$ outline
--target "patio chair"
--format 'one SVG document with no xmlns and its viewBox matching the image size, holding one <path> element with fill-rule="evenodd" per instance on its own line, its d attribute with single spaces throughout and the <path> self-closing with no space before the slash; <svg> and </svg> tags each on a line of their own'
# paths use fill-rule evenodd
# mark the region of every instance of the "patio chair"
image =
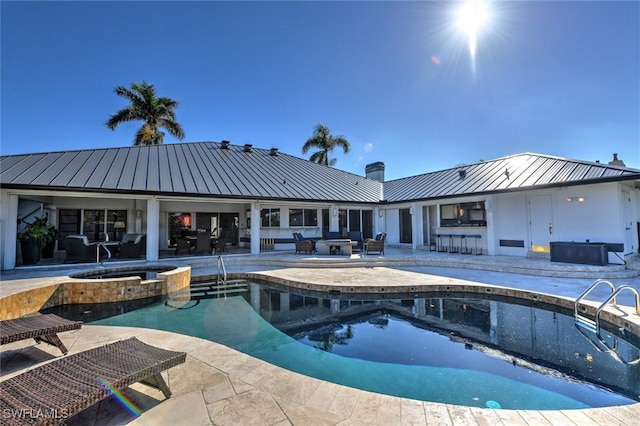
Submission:
<svg viewBox="0 0 640 426">
<path fill-rule="evenodd" d="M 349 231 L 348 234 L 348 238 L 352 241 L 356 241 L 357 245 L 352 248 L 359 250 L 360 252 L 363 248 L 363 241 L 362 232 L 360 231 Z"/>
<path fill-rule="evenodd" d="M 197 234 L 196 238 L 195 253 L 197 255 L 203 253 L 210 255 L 212 251 L 211 244 L 211 238 L 209 232 L 202 232 Z"/>
<path fill-rule="evenodd" d="M 309 252 L 311 255 L 315 250 L 315 241 L 308 239 L 304 239 L 300 233 L 293 233 L 293 235 L 295 246 L 295 254 L 302 252 Z"/>
<path fill-rule="evenodd" d="M 95 252 L 96 248 L 91 246 L 89 243 L 88 237 L 84 235 L 70 235 L 64 238 L 64 245 L 66 254 L 65 263 L 78 263 L 89 262 L 95 259 L 96 254 Z"/>
<path fill-rule="evenodd" d="M 83 326 L 81 321 L 71 321 L 53 314 L 40 315 L 27 316 L 9 320 L 0 321 L 0 344 L 6 344 L 18 341 L 32 338 L 38 343 L 43 342 L 57 347 L 65 356 L 68 350 L 57 335 L 57 333 L 79 329 Z"/>
<path fill-rule="evenodd" d="M 182 253 L 186 254 L 190 254 L 191 252 L 191 245 L 189 241 L 186 237 L 176 237 L 176 246 L 175 255 L 178 255 Z"/>
<path fill-rule="evenodd" d="M 126 234 L 119 246 L 119 258 L 129 258 L 136 259 L 141 257 L 146 254 L 146 235 L 142 234 Z"/>
<path fill-rule="evenodd" d="M 185 362 L 186 352 L 174 352 L 146 344 L 133 337 L 61 358 L 0 382 L 0 413 L 45 413 L 33 419 L 29 416 L 4 416 L 2 424 L 59 424 L 115 393 L 120 393 L 133 383 L 140 382 L 160 389 L 167 399 L 172 395 L 160 372 Z"/>
<path fill-rule="evenodd" d="M 327 232 L 325 238 L 323 239 L 340 239 L 341 237 L 340 232 L 328 231 L 330 232 Z"/>
<path fill-rule="evenodd" d="M 227 252 L 227 245 L 228 239 L 225 237 L 220 237 L 214 240 L 213 249 L 214 253 L 225 252 Z"/>
<path fill-rule="evenodd" d="M 364 241 L 364 250 L 366 254 L 372 251 L 377 252 L 384 255 L 384 246 L 386 237 L 386 233 L 379 233 L 373 238 L 369 238 Z"/>
</svg>

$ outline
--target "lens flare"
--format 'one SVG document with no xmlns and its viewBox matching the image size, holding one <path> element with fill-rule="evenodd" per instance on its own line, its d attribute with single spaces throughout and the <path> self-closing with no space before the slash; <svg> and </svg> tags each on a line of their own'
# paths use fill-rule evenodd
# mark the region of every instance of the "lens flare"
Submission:
<svg viewBox="0 0 640 426">
<path fill-rule="evenodd" d="M 102 378 L 98 376 L 98 381 L 106 388 L 111 391 L 121 405 L 125 408 L 132 414 L 136 417 L 139 417 L 142 413 L 140 409 L 123 394 L 115 388 L 108 382 Z"/>
</svg>

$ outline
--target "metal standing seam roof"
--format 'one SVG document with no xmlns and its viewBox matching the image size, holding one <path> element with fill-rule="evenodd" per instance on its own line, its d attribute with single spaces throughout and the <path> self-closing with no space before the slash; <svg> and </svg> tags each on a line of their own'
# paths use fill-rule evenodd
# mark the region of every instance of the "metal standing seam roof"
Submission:
<svg viewBox="0 0 640 426">
<path fill-rule="evenodd" d="M 377 203 L 381 200 L 382 186 L 380 182 L 283 153 L 272 156 L 269 149 L 252 148 L 250 152 L 244 152 L 244 146 L 228 144 L 228 149 L 221 149 L 221 144 L 214 142 L 197 142 L 147 146 L 139 146 L 4 156 L 0 157 L 0 185 L 7 188 L 63 190 L 94 192 L 151 194 L 171 196 L 314 201 L 367 203 Z"/>
<path fill-rule="evenodd" d="M 581 161 L 531 153 L 524 153 L 497 159 L 399 179 L 384 183 L 384 202 L 401 202 L 471 195 L 507 192 L 529 189 L 534 189 L 626 180 L 640 180 L 640 170 L 594 162 Z M 460 174 L 464 170 L 464 177 Z"/>
<path fill-rule="evenodd" d="M 518 154 L 497 159 L 394 180 L 382 183 L 330 167 L 319 165 L 298 157 L 282 153 L 272 156 L 269 149 L 251 148 L 251 152 L 245 152 L 244 146 L 228 144 L 228 149 L 222 149 L 219 142 L 197 142 L 149 146 L 113 148 L 4 156 L 0 157 L 0 185 L 7 188 L 66 190 L 95 192 L 165 195 L 169 196 L 311 201 L 357 203 L 401 202 L 513 191 L 613 181 L 640 179 L 640 170 L 605 164 L 573 160 L 531 153 Z"/>
</svg>

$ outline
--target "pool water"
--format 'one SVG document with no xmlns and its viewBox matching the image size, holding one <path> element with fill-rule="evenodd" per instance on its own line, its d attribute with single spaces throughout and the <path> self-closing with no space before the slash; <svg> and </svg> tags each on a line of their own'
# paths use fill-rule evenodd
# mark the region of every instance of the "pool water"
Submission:
<svg viewBox="0 0 640 426">
<path fill-rule="evenodd" d="M 597 352 L 589 342 L 575 330 L 572 317 L 543 309 L 489 300 L 412 295 L 405 298 L 381 300 L 340 300 L 340 296 L 309 292 L 299 293 L 251 283 L 242 290 L 227 294 L 218 292 L 213 295 L 194 294 L 190 302 L 156 301 L 145 307 L 96 320 L 89 324 L 146 327 L 181 333 L 214 341 L 287 369 L 324 380 L 368 391 L 421 400 L 461 405 L 510 409 L 571 409 L 629 404 L 640 400 L 640 383 L 638 366 L 627 366 L 613 360 L 610 355 Z M 629 357 L 639 356 L 640 350 L 630 343 L 618 338 L 620 349 Z M 93 316 L 98 308 L 94 306 L 84 311 Z"/>
<path fill-rule="evenodd" d="M 121 268 L 98 270 L 87 272 L 78 273 L 71 276 L 72 278 L 95 279 L 114 278 L 139 277 L 144 280 L 156 279 L 158 273 L 166 272 L 176 268 L 174 267 L 162 267 L 154 267 L 141 269 Z"/>
</svg>

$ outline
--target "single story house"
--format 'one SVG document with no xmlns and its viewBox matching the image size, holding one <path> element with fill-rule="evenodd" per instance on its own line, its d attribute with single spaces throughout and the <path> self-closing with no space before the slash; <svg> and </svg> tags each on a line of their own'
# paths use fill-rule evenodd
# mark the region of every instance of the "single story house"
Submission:
<svg viewBox="0 0 640 426">
<path fill-rule="evenodd" d="M 293 250 L 292 232 L 300 232 L 306 237 L 321 238 L 329 232 L 361 231 L 365 238 L 385 231 L 387 245 L 430 250 L 444 249 L 452 240 L 465 234 L 465 243 L 484 255 L 549 256 L 552 241 L 607 242 L 612 263 L 640 248 L 640 170 L 626 167 L 616 158 L 608 164 L 524 153 L 385 182 L 383 162 L 367 164 L 364 177 L 322 165 L 272 149 L 261 149 L 222 141 L 95 149 L 0 156 L 0 269 L 15 269 L 18 257 L 17 237 L 21 229 L 36 218 L 47 217 L 62 235 L 85 234 L 89 241 L 119 240 L 127 233 L 146 234 L 146 260 L 156 261 L 162 251 L 171 249 L 180 233 L 202 231 L 224 235 L 230 243 L 256 254 L 265 249 Z M 462 246 L 462 238 L 454 246 Z"/>
</svg>

